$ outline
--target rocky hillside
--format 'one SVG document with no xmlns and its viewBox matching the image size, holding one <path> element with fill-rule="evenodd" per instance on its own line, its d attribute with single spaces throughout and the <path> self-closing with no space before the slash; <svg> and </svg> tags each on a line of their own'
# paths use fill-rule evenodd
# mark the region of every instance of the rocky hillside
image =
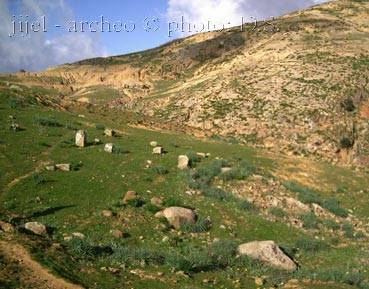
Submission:
<svg viewBox="0 0 369 289">
<path fill-rule="evenodd" d="M 134 54 L 114 57 L 92 59 L 65 65 L 31 76 L 43 76 L 39 79 L 53 79 L 52 85 L 70 99 L 90 104 L 127 108 L 157 120 L 150 125 L 179 129 L 198 136 L 229 138 L 242 142 L 299 155 L 312 155 L 335 162 L 360 165 L 368 165 L 369 158 L 369 2 L 364 0 L 349 1 L 339 0 L 281 17 L 276 20 L 247 25 L 242 32 L 238 27 L 221 33 L 217 32 L 201 34 L 174 41 L 158 48 Z"/>
</svg>

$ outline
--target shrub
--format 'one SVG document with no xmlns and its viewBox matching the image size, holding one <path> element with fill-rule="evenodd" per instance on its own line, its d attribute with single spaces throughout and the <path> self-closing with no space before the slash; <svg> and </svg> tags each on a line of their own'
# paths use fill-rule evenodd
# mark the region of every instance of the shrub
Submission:
<svg viewBox="0 0 369 289">
<path fill-rule="evenodd" d="M 21 101 L 17 99 L 11 98 L 13 99 L 9 99 L 8 104 L 11 109 L 17 109 L 23 107 L 23 105 Z"/>
<path fill-rule="evenodd" d="M 212 225 L 210 220 L 206 218 L 200 217 L 199 217 L 194 224 L 192 223 L 186 223 L 182 225 L 181 230 L 186 231 L 184 232 L 201 233 L 206 232 L 210 230 Z"/>
<path fill-rule="evenodd" d="M 342 137 L 340 141 L 340 147 L 343 149 L 348 149 L 352 148 L 354 144 L 354 140 L 352 138 L 345 136 L 346 137 Z"/>
<path fill-rule="evenodd" d="M 204 196 L 222 201 L 230 200 L 231 197 L 232 199 L 231 195 L 230 195 L 222 189 L 220 188 L 206 187 L 208 188 L 203 189 L 203 194 Z"/>
<path fill-rule="evenodd" d="M 63 125 L 61 123 L 54 119 L 49 117 L 41 117 L 39 116 L 35 118 L 35 122 L 40 125 L 42 126 L 53 127 L 62 127 Z"/>
<path fill-rule="evenodd" d="M 189 159 L 189 165 L 190 167 L 194 167 L 196 163 L 198 163 L 200 161 L 200 157 L 198 156 L 196 152 L 192 151 L 190 151 L 185 154 Z"/>
<path fill-rule="evenodd" d="M 348 112 L 352 112 L 356 110 L 355 105 L 352 98 L 350 97 L 342 101 L 341 106 L 344 109 Z"/>
<path fill-rule="evenodd" d="M 166 207 L 182 207 L 184 206 L 182 201 L 180 199 L 172 197 L 168 198 L 163 200 L 163 206 Z"/>
<path fill-rule="evenodd" d="M 161 210 L 160 208 L 150 203 L 149 203 L 145 205 L 145 208 L 150 212 L 154 214 Z"/>
<path fill-rule="evenodd" d="M 351 223 L 347 222 L 345 222 L 342 226 L 342 230 L 344 231 L 344 235 L 348 238 L 353 238 L 354 236 L 354 229 Z"/>
<path fill-rule="evenodd" d="M 336 231 L 340 229 L 340 225 L 335 221 L 331 219 L 327 219 L 329 220 L 324 220 L 323 222 L 324 226 L 325 226 L 329 229 Z"/>
<path fill-rule="evenodd" d="M 322 203 L 321 197 L 313 190 L 303 186 L 298 183 L 291 181 L 287 182 L 286 181 L 283 185 L 290 191 L 298 193 L 298 198 L 301 202 L 309 204 L 313 203 L 320 204 Z"/>
<path fill-rule="evenodd" d="M 102 124 L 96 124 L 95 127 L 97 130 L 105 130 L 105 126 Z"/>
<path fill-rule="evenodd" d="M 341 217 L 346 218 L 348 215 L 347 211 L 341 207 L 339 202 L 334 198 L 330 198 L 323 201 L 322 206 L 337 216 Z"/>
<path fill-rule="evenodd" d="M 283 218 L 287 215 L 285 211 L 282 209 L 277 207 L 273 207 L 269 209 L 269 213 L 278 218 Z"/>
<path fill-rule="evenodd" d="M 144 201 L 138 198 L 132 200 L 128 200 L 127 202 L 127 205 L 131 207 L 138 208 L 143 206 L 144 205 Z"/>
<path fill-rule="evenodd" d="M 249 211 L 255 210 L 256 209 L 255 205 L 250 202 L 246 200 L 242 200 L 238 202 L 237 203 L 237 207 L 242 210 Z"/>
<path fill-rule="evenodd" d="M 74 238 L 68 242 L 67 245 L 67 250 L 75 256 L 84 259 L 94 258 L 96 252 L 95 251 L 94 247 L 88 243 L 89 242 L 84 239 Z"/>
<path fill-rule="evenodd" d="M 300 216 L 300 220 L 303 222 L 303 226 L 308 229 L 314 229 L 318 227 L 319 221 L 319 220 L 314 213 L 308 213 Z"/>
<path fill-rule="evenodd" d="M 163 175 L 168 174 L 169 171 L 163 166 L 157 165 L 159 166 L 152 167 L 151 170 L 155 173 L 159 175 Z"/>
<path fill-rule="evenodd" d="M 327 250 L 329 247 L 329 245 L 323 241 L 305 237 L 297 240 L 296 244 L 297 245 L 295 246 L 301 250 L 309 252 L 316 252 L 324 250 Z"/>
<path fill-rule="evenodd" d="M 145 248 L 139 248 L 130 246 L 123 244 L 112 244 L 112 254 L 108 257 L 112 261 L 121 264 L 123 263 L 129 265 L 140 265 L 143 261 L 145 264 L 162 265 L 164 261 L 164 256 L 157 251 L 151 249 Z"/>
<path fill-rule="evenodd" d="M 46 179 L 42 174 L 38 173 L 34 173 L 32 176 L 32 178 L 33 182 L 37 185 L 41 185 L 46 183 L 47 181 Z"/>
</svg>

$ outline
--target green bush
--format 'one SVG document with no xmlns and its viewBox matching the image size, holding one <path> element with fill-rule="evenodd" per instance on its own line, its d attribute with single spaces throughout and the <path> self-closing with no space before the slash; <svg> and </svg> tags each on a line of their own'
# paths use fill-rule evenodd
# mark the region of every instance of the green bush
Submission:
<svg viewBox="0 0 369 289">
<path fill-rule="evenodd" d="M 301 250 L 309 252 L 316 252 L 329 249 L 329 245 L 323 241 L 305 237 L 301 238 L 296 241 L 296 247 L 300 249 Z"/>
<path fill-rule="evenodd" d="M 246 200 L 242 200 L 238 202 L 237 203 L 237 207 L 242 210 L 247 211 L 252 211 L 256 209 L 255 205 L 250 202 Z"/>
<path fill-rule="evenodd" d="M 40 125 L 42 126 L 53 127 L 62 127 L 63 125 L 58 121 L 53 118 L 47 117 L 42 117 L 38 116 L 35 118 L 35 122 Z"/>
<path fill-rule="evenodd" d="M 105 126 L 102 124 L 96 124 L 95 127 L 97 130 L 105 130 Z"/>
<path fill-rule="evenodd" d="M 352 148 L 354 144 L 354 140 L 352 138 L 345 136 L 340 139 L 340 147 L 343 149 L 348 149 Z"/>
<path fill-rule="evenodd" d="M 189 165 L 190 167 L 194 167 L 200 160 L 200 158 L 197 154 L 197 153 L 193 151 L 190 151 L 185 154 L 189 159 Z"/>
<path fill-rule="evenodd" d="M 344 233 L 345 237 L 350 238 L 354 238 L 354 229 L 351 223 L 347 222 L 346 222 L 342 225 L 342 229 Z"/>
<path fill-rule="evenodd" d="M 317 228 L 320 221 L 314 213 L 308 213 L 300 216 L 300 220 L 303 222 L 303 226 L 308 229 L 315 229 Z"/>
<path fill-rule="evenodd" d="M 335 198 L 331 198 L 323 201 L 322 206 L 323 207 L 331 212 L 337 216 L 341 217 L 346 218 L 348 215 L 347 211 L 341 207 L 339 202 Z"/>
<path fill-rule="evenodd" d="M 164 166 L 158 165 L 159 166 L 152 167 L 151 170 L 156 174 L 161 175 L 165 175 L 169 173 L 169 172 Z"/>
<path fill-rule="evenodd" d="M 287 214 L 286 213 L 283 209 L 277 207 L 273 207 L 269 209 L 269 213 L 274 216 L 278 218 L 282 218 L 286 217 Z"/>
<path fill-rule="evenodd" d="M 197 233 L 201 233 L 209 231 L 211 229 L 211 225 L 212 225 L 210 220 L 206 218 L 200 217 L 199 217 L 194 224 L 192 223 L 186 223 L 181 226 L 181 230 L 185 232 Z"/>
<path fill-rule="evenodd" d="M 152 213 L 154 214 L 161 210 L 160 208 L 150 203 L 149 203 L 145 205 L 146 210 L 147 210 Z"/>
<path fill-rule="evenodd" d="M 178 198 L 172 197 L 168 198 L 167 198 L 163 200 L 163 206 L 166 207 L 184 207 L 183 201 Z"/>
<path fill-rule="evenodd" d="M 283 185 L 290 191 L 298 193 L 298 199 L 302 202 L 308 204 L 314 203 L 319 204 L 323 203 L 322 202 L 321 197 L 313 190 L 303 186 L 298 183 L 291 181 L 283 183 Z"/>
<path fill-rule="evenodd" d="M 142 199 L 136 198 L 137 199 L 129 200 L 127 201 L 127 205 L 131 207 L 138 208 L 143 206 L 144 205 L 144 201 Z"/>
<path fill-rule="evenodd" d="M 339 230 L 341 227 L 337 222 L 331 219 L 328 219 L 323 221 L 323 225 L 329 229 L 335 231 Z"/>
<path fill-rule="evenodd" d="M 45 177 L 43 175 L 39 173 L 34 173 L 32 176 L 32 181 L 37 185 L 41 185 L 46 183 L 47 181 Z"/>
<path fill-rule="evenodd" d="M 224 189 L 218 188 L 208 187 L 204 189 L 203 190 L 203 195 L 206 197 L 212 198 L 221 201 L 227 201 L 231 199 L 232 199 L 232 195 L 231 195 L 223 190 Z"/>
</svg>

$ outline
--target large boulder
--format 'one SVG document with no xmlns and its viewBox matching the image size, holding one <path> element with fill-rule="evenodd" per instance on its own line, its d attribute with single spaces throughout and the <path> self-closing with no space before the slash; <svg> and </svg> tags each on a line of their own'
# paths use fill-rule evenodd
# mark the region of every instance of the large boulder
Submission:
<svg viewBox="0 0 369 289">
<path fill-rule="evenodd" d="M 41 223 L 37 222 L 27 222 L 25 225 L 25 229 L 37 235 L 45 235 L 47 233 L 47 229 L 46 226 Z"/>
<path fill-rule="evenodd" d="M 87 135 L 85 131 L 83 130 L 79 130 L 76 134 L 75 139 L 75 143 L 77 147 L 85 147 L 87 143 Z"/>
<path fill-rule="evenodd" d="M 180 155 L 178 158 L 178 168 L 181 170 L 187 169 L 189 166 L 189 160 L 188 156 L 184 155 Z"/>
<path fill-rule="evenodd" d="M 289 258 L 279 247 L 274 241 L 256 241 L 242 244 L 238 247 L 238 251 L 239 255 L 245 255 L 252 259 L 260 261 L 272 267 L 283 270 L 290 271 L 294 271 L 298 268 L 294 261 Z"/>
<path fill-rule="evenodd" d="M 196 215 L 194 211 L 190 209 L 179 207 L 169 207 L 159 212 L 154 216 L 158 218 L 159 218 L 163 217 L 167 219 L 170 225 L 174 227 L 176 229 L 180 229 L 182 225 L 189 223 L 195 224 L 196 220 Z"/>
</svg>

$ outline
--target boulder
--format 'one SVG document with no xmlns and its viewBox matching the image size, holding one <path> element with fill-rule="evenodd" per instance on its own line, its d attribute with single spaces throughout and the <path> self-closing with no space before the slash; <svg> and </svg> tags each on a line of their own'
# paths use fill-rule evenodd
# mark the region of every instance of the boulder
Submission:
<svg viewBox="0 0 369 289">
<path fill-rule="evenodd" d="M 151 200 L 151 204 L 155 206 L 160 207 L 162 206 L 162 199 L 158 197 L 153 197 Z"/>
<path fill-rule="evenodd" d="M 83 130 L 79 130 L 76 134 L 75 139 L 75 143 L 77 147 L 85 147 L 87 143 L 87 135 L 85 131 Z"/>
<path fill-rule="evenodd" d="M 37 235 L 43 235 L 47 233 L 47 230 L 46 226 L 41 223 L 37 222 L 27 222 L 25 225 L 25 229 Z"/>
<path fill-rule="evenodd" d="M 122 238 L 124 237 L 124 233 L 122 231 L 115 229 L 113 230 L 111 230 L 110 233 L 114 238 Z"/>
<path fill-rule="evenodd" d="M 107 143 L 104 148 L 104 151 L 109 153 L 113 153 L 114 145 L 111 143 Z"/>
<path fill-rule="evenodd" d="M 57 170 L 64 171 L 71 171 L 71 165 L 69 164 L 56 164 L 55 166 Z"/>
<path fill-rule="evenodd" d="M 130 201 L 136 200 L 138 198 L 138 194 L 136 192 L 132 191 L 128 191 L 128 193 L 127 191 L 123 199 L 123 204 L 127 204 Z"/>
<path fill-rule="evenodd" d="M 150 146 L 155 147 L 159 146 L 157 145 L 159 144 L 155 141 L 151 141 L 150 144 Z"/>
<path fill-rule="evenodd" d="M 101 213 L 102 216 L 108 218 L 114 217 L 113 216 L 113 212 L 109 210 L 103 210 Z"/>
<path fill-rule="evenodd" d="M 0 230 L 6 233 L 9 233 L 14 231 L 14 228 L 12 224 L 6 222 L 0 221 Z"/>
<path fill-rule="evenodd" d="M 16 123 L 12 123 L 10 127 L 14 132 L 20 131 L 20 125 Z"/>
<path fill-rule="evenodd" d="M 44 168 L 48 171 L 55 171 L 56 169 L 55 165 L 49 165 Z"/>
<path fill-rule="evenodd" d="M 238 247 L 238 251 L 239 255 L 245 255 L 252 259 L 257 260 L 263 262 L 272 267 L 283 270 L 290 271 L 294 271 L 298 268 L 294 261 L 289 258 L 279 247 L 274 241 L 255 241 L 243 244 Z"/>
<path fill-rule="evenodd" d="M 193 210 L 185 208 L 179 207 L 169 207 L 171 208 L 167 208 L 162 211 L 159 212 L 154 216 L 158 218 L 164 217 L 168 220 L 169 224 L 175 228 L 176 229 L 180 229 L 182 225 L 187 224 L 185 223 L 190 223 L 194 224 L 196 221 L 196 215 Z"/>
<path fill-rule="evenodd" d="M 159 146 L 158 146 L 154 148 L 153 149 L 153 154 L 158 154 L 159 155 L 163 154 L 163 148 Z"/>
<path fill-rule="evenodd" d="M 178 168 L 181 170 L 187 169 L 189 166 L 189 158 L 185 155 L 180 155 L 178 158 Z"/>
<path fill-rule="evenodd" d="M 104 131 L 104 135 L 110 137 L 114 137 L 116 134 L 114 130 L 112 129 L 105 129 Z"/>
</svg>

